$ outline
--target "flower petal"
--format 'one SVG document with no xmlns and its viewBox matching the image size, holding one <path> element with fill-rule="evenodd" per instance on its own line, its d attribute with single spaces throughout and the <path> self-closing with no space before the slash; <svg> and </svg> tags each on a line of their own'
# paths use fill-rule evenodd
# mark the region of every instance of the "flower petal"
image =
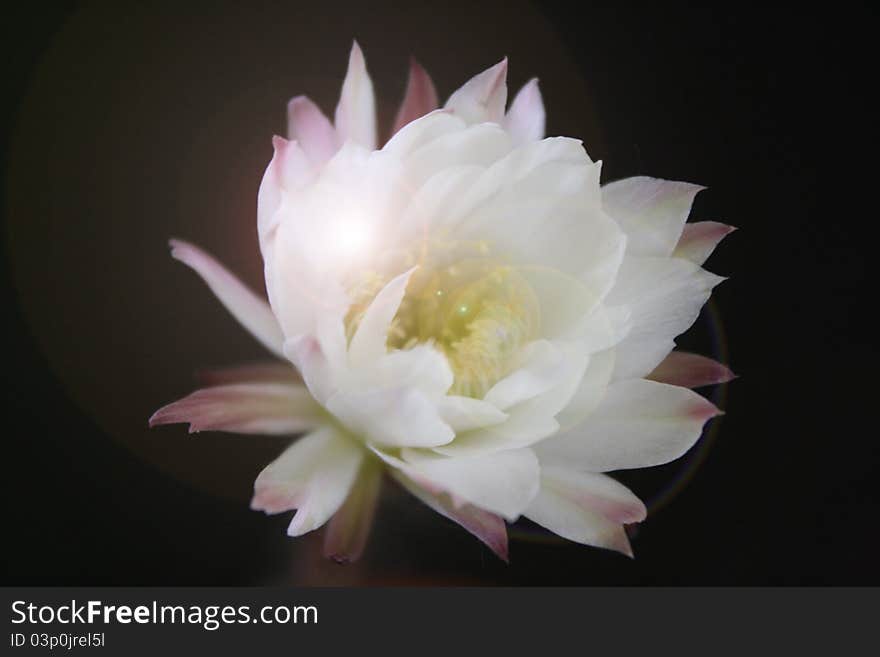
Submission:
<svg viewBox="0 0 880 657">
<path fill-rule="evenodd" d="M 312 163 L 319 166 L 331 158 L 338 149 L 338 140 L 336 131 L 331 122 L 314 102 L 305 96 L 296 96 L 288 104 L 288 139 L 297 141 Z"/>
<path fill-rule="evenodd" d="M 296 441 L 275 460 L 264 469 L 257 478 L 251 508 L 273 514 L 298 509 L 288 529 L 289 536 L 298 536 L 321 526 L 340 508 L 351 490 L 365 454 L 364 450 L 349 438 L 330 427 L 323 427 Z"/>
<path fill-rule="evenodd" d="M 432 447 L 449 443 L 455 438 L 455 432 L 441 418 L 436 404 L 422 391 L 412 387 L 400 386 L 392 388 L 379 389 L 345 390 L 332 395 L 326 402 L 326 408 L 347 427 L 364 435 L 368 440 L 377 444 L 396 447 L 406 446 L 421 447 Z"/>
<path fill-rule="evenodd" d="M 518 517 L 537 493 L 539 484 L 539 467 L 534 452 L 528 448 L 505 451 L 484 455 L 461 457 L 446 457 L 427 450 L 404 449 L 401 454 L 402 458 L 395 457 L 375 447 L 370 447 L 378 456 L 421 486 L 433 491 L 444 491 L 461 501 L 473 504 L 487 511 L 498 514 L 512 521 Z"/>
<path fill-rule="evenodd" d="M 673 253 L 673 257 L 687 259 L 699 265 L 703 264 L 711 254 L 719 242 L 725 237 L 737 229 L 736 227 L 717 222 L 704 221 L 685 224 L 682 234 Z"/>
<path fill-rule="evenodd" d="M 507 94 L 506 80 L 507 70 L 507 58 L 472 78 L 450 96 L 444 107 L 470 124 L 489 122 L 500 123 L 503 118 Z"/>
<path fill-rule="evenodd" d="M 463 527 L 487 546 L 500 558 L 505 562 L 509 562 L 508 549 L 508 538 L 504 520 L 499 516 L 469 504 L 456 506 L 449 495 L 444 493 L 433 493 L 421 487 L 397 470 L 392 470 L 391 474 L 403 487 L 433 510 Z"/>
<path fill-rule="evenodd" d="M 350 563 L 356 561 L 362 554 L 372 526 L 381 487 L 383 469 L 379 460 L 374 458 L 364 458 L 361 468 L 346 500 L 329 522 L 324 538 L 323 555 L 338 563 Z"/>
<path fill-rule="evenodd" d="M 490 388 L 484 397 L 485 401 L 504 411 L 516 404 L 540 394 L 557 384 L 565 369 L 565 361 L 562 351 L 549 340 L 537 340 L 525 346 L 522 351 L 523 362 L 509 375 L 503 378 Z"/>
<path fill-rule="evenodd" d="M 613 288 L 606 299 L 607 305 L 629 308 L 631 330 L 617 346 L 616 379 L 640 378 L 652 371 L 674 348 L 674 338 L 689 328 L 697 318 L 702 307 L 708 299 L 713 288 L 724 279 L 708 272 L 688 261 L 674 258 L 625 257 L 621 266 Z"/>
<path fill-rule="evenodd" d="M 287 383 L 295 384 L 300 383 L 301 379 L 290 363 L 274 361 L 249 363 L 220 369 L 205 370 L 197 372 L 196 377 L 201 384 L 208 386 L 212 386 L 237 383 Z"/>
<path fill-rule="evenodd" d="M 543 139 L 545 131 L 545 110 L 538 84 L 538 78 L 533 78 L 522 87 L 515 97 L 503 121 L 503 125 L 513 137 L 514 144 L 518 145 L 524 143 Z"/>
<path fill-rule="evenodd" d="M 436 109 L 439 104 L 437 93 L 433 81 L 429 75 L 415 59 L 411 57 L 408 81 L 404 98 L 395 118 L 392 130 L 392 135 L 396 133 L 404 126 Z"/>
<path fill-rule="evenodd" d="M 688 388 L 693 388 L 729 382 L 737 376 L 728 367 L 709 358 L 695 354 L 677 351 L 672 351 L 646 378 L 650 380 Z"/>
<path fill-rule="evenodd" d="M 463 396 L 445 395 L 438 399 L 438 406 L 441 417 L 457 433 L 494 425 L 504 422 L 509 416 L 494 405 L 485 401 Z"/>
<path fill-rule="evenodd" d="M 601 403 L 581 426 L 544 441 L 535 447 L 543 465 L 564 465 L 580 470 L 598 472 L 655 466 L 677 459 L 690 449 L 700 436 L 705 421 L 721 413 L 712 403 L 688 389 L 640 379 L 634 379 L 610 384 Z"/>
<path fill-rule="evenodd" d="M 266 169 L 259 189 L 257 202 L 258 230 L 261 251 L 265 259 L 269 253 L 267 246 L 274 229 L 278 226 L 279 217 L 278 213 L 284 192 L 300 187 L 313 177 L 313 168 L 310 164 L 306 155 L 296 142 L 291 142 L 277 135 L 273 137 L 273 157 Z"/>
<path fill-rule="evenodd" d="M 184 263 L 197 272 L 230 313 L 260 342 L 272 352 L 282 356 L 283 335 L 276 319 L 267 302 L 257 296 L 210 255 L 193 245 L 177 239 L 170 240 L 172 257 Z"/>
<path fill-rule="evenodd" d="M 632 550 L 622 525 L 643 521 L 646 515 L 645 506 L 631 491 L 606 475 L 576 471 L 562 467 L 541 467 L 541 490 L 523 515 L 564 538 L 584 544 L 615 550 L 632 557 Z"/>
<path fill-rule="evenodd" d="M 387 352 L 386 343 L 391 323 L 404 297 L 409 280 L 416 268 L 413 268 L 396 277 L 383 287 L 370 304 L 360 321 L 357 329 L 349 345 L 349 361 L 352 367 L 362 367 L 378 359 Z"/>
<path fill-rule="evenodd" d="M 370 150 L 377 148 L 375 100 L 372 83 L 367 70 L 363 54 L 357 42 L 354 42 L 350 54 L 348 68 L 342 88 L 340 99 L 335 112 L 335 127 L 341 142 L 351 140 Z"/>
<path fill-rule="evenodd" d="M 313 428 L 321 422 L 321 410 L 304 386 L 286 383 L 251 382 L 223 385 L 197 390 L 189 395 L 158 410 L 149 420 L 150 426 L 179 423 L 190 423 L 190 433 L 209 430 L 243 433 L 279 435 L 296 434 Z"/>
<path fill-rule="evenodd" d="M 451 443 L 433 448 L 434 452 L 450 457 L 471 457 L 528 447 L 556 433 L 560 427 L 552 414 L 536 413 L 531 407 L 520 405 L 511 411 L 504 422 L 470 431 L 459 433 Z"/>
<path fill-rule="evenodd" d="M 696 194 L 706 188 L 694 184 L 644 177 L 632 177 L 607 184 L 602 187 L 602 200 L 604 209 L 620 226 L 628 237 L 628 254 L 640 256 L 669 256 L 673 251 L 680 237 Z"/>
</svg>

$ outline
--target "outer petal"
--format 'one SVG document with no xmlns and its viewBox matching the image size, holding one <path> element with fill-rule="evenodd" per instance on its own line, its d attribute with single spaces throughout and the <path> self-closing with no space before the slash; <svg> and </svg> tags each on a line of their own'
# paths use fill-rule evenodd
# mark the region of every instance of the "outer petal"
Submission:
<svg viewBox="0 0 880 657">
<path fill-rule="evenodd" d="M 543 465 L 562 465 L 583 471 L 598 472 L 647 467 L 663 464 L 680 457 L 697 441 L 707 420 L 721 412 L 704 398 L 687 389 L 646 380 L 634 379 L 610 385 L 600 406 L 577 428 L 544 441 L 535 447 Z"/>
<path fill-rule="evenodd" d="M 698 185 L 646 177 L 632 177 L 602 186 L 602 199 L 605 210 L 616 220 L 628 237 L 628 254 L 642 256 L 667 256 L 672 253 L 679 239 L 696 194 L 704 188 Z"/>
<path fill-rule="evenodd" d="M 364 450 L 350 439 L 331 427 L 323 427 L 298 440 L 262 471 L 255 482 L 255 491 L 251 506 L 255 510 L 261 510 L 271 514 L 298 509 L 288 529 L 288 535 L 298 536 L 321 526 L 337 511 L 349 494 L 365 455 Z"/>
<path fill-rule="evenodd" d="M 377 458 L 365 458 L 362 464 L 356 480 L 346 500 L 330 521 L 324 539 L 324 556 L 340 563 L 351 563 L 361 556 L 371 529 L 381 487 L 383 469 Z"/>
<path fill-rule="evenodd" d="M 283 356 L 283 335 L 276 319 L 267 302 L 257 296 L 212 257 L 197 247 L 181 240 L 171 239 L 172 256 L 190 267 L 198 273 L 226 308 L 254 337 L 275 354 Z"/>
<path fill-rule="evenodd" d="M 727 382 L 735 378 L 735 374 L 726 366 L 709 358 L 695 354 L 685 352 L 673 351 L 645 378 L 663 383 L 689 388 L 693 388 L 723 383 Z"/>
<path fill-rule="evenodd" d="M 387 463 L 423 487 L 435 492 L 444 491 L 457 498 L 513 521 L 519 516 L 537 493 L 539 482 L 539 465 L 534 453 L 529 448 L 498 452 L 493 454 L 462 457 L 447 457 L 423 450 L 403 449 L 401 459 L 373 447 L 374 452 Z"/>
<path fill-rule="evenodd" d="M 363 54 L 358 44 L 354 41 L 350 54 L 348 69 L 343 85 L 340 99 L 335 112 L 335 127 L 341 141 L 351 140 L 370 150 L 377 148 L 375 100 L 372 83 L 367 70 Z"/>
<path fill-rule="evenodd" d="M 503 118 L 507 95 L 506 79 L 507 71 L 507 58 L 472 78 L 450 96 L 444 107 L 470 124 L 488 122 L 500 123 Z"/>
<path fill-rule="evenodd" d="M 279 219 L 278 211 L 281 205 L 283 194 L 308 182 L 313 177 L 313 169 L 305 153 L 296 142 L 291 142 L 279 136 L 275 136 L 272 141 L 273 147 L 273 157 L 266 169 L 259 189 L 257 202 L 258 230 L 261 251 L 265 260 L 271 253 L 267 247 Z"/>
<path fill-rule="evenodd" d="M 296 434 L 313 428 L 321 422 L 321 410 L 304 386 L 295 384 L 258 382 L 260 383 L 237 383 L 201 389 L 158 410 L 150 419 L 150 426 L 178 423 L 190 423 L 190 433 L 208 430 L 224 431 L 235 433 L 248 433 L 282 435 Z"/>
<path fill-rule="evenodd" d="M 338 147 L 337 133 L 332 124 L 315 103 L 305 96 L 296 96 L 288 104 L 288 139 L 297 141 L 312 163 L 320 166 L 334 155 Z"/>
<path fill-rule="evenodd" d="M 396 133 L 404 126 L 436 109 L 439 104 L 437 93 L 433 81 L 429 75 L 413 57 L 410 61 L 409 76 L 405 96 L 396 116 L 392 130 L 392 135 Z"/>
<path fill-rule="evenodd" d="M 623 261 L 613 288 L 606 299 L 608 306 L 620 306 L 629 308 L 631 329 L 618 346 L 615 379 L 622 379 L 643 377 L 653 370 L 674 347 L 674 338 L 691 326 L 716 285 L 725 279 L 708 272 L 685 260 L 673 258 L 646 258 L 626 257 Z"/>
<path fill-rule="evenodd" d="M 503 561 L 508 562 L 508 538 L 504 520 L 499 516 L 469 504 L 461 505 L 456 505 L 448 494 L 431 492 L 419 486 L 400 472 L 396 470 L 391 470 L 392 475 L 402 486 L 428 506 L 438 513 L 458 524 L 470 532 L 493 551 Z"/>
<path fill-rule="evenodd" d="M 538 85 L 538 78 L 533 78 L 520 89 L 504 118 L 503 125 L 511 135 L 516 145 L 524 143 L 543 139 L 545 131 L 545 110 L 541 94 Z"/>
<path fill-rule="evenodd" d="M 725 237 L 737 229 L 735 227 L 712 221 L 700 222 L 685 224 L 682 234 L 673 253 L 673 257 L 687 259 L 701 266 L 711 254 L 719 242 Z"/>
<path fill-rule="evenodd" d="M 645 506 L 631 491 L 611 478 L 601 474 L 580 472 L 562 467 L 542 467 L 540 492 L 523 515 L 566 539 L 581 543 L 615 550 L 632 557 L 632 550 L 622 525 L 642 521 L 646 515 Z"/>
</svg>

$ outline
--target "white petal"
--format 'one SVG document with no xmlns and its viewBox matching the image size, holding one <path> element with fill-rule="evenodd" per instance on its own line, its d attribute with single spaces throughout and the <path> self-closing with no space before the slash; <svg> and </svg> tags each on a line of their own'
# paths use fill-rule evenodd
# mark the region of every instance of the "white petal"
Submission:
<svg viewBox="0 0 880 657">
<path fill-rule="evenodd" d="M 199 274 L 212 291 L 231 314 L 259 341 L 272 352 L 283 356 L 282 346 L 283 338 L 279 325 L 267 302 L 257 296 L 217 261 L 201 249 L 184 241 L 173 239 L 170 243 L 173 257 L 187 265 Z"/>
<path fill-rule="evenodd" d="M 377 147 L 375 101 L 372 83 L 366 68 L 364 56 L 356 41 L 351 49 L 348 67 L 341 94 L 335 113 L 335 126 L 341 142 L 350 140 L 373 151 Z"/>
<path fill-rule="evenodd" d="M 444 421 L 457 433 L 499 424 L 507 419 L 508 415 L 493 405 L 485 401 L 467 397 L 451 395 L 444 395 L 437 401 L 440 414 Z"/>
<path fill-rule="evenodd" d="M 284 354 L 297 368 L 312 395 L 322 404 L 326 404 L 327 399 L 344 383 L 347 373 L 345 332 L 341 319 L 328 316 L 317 321 L 315 333 L 305 334 L 288 339 L 284 344 Z"/>
<path fill-rule="evenodd" d="M 499 514 L 511 521 L 516 519 L 537 493 L 539 481 L 539 464 L 532 450 L 526 448 L 470 457 L 452 458 L 443 456 L 424 450 L 403 450 L 403 459 L 392 456 L 373 447 L 374 452 L 390 465 L 399 469 L 419 485 L 433 491 L 443 491 L 490 512 Z"/>
<path fill-rule="evenodd" d="M 489 122 L 500 123 L 503 118 L 507 95 L 506 79 L 507 71 L 507 61 L 505 57 L 501 62 L 472 78 L 450 96 L 444 107 L 470 124 Z"/>
<path fill-rule="evenodd" d="M 436 110 L 403 126 L 383 147 L 382 151 L 403 159 L 410 155 L 422 147 L 444 135 L 461 131 L 465 124 L 461 119 L 444 110 Z"/>
<path fill-rule="evenodd" d="M 273 157 L 266 169 L 259 189 L 257 202 L 258 230 L 261 250 L 265 259 L 268 252 L 267 246 L 272 234 L 280 219 L 278 212 L 284 193 L 302 186 L 313 178 L 312 167 L 306 155 L 296 142 L 291 142 L 276 135 L 272 140 L 273 148 Z"/>
<path fill-rule="evenodd" d="M 431 492 L 421 487 L 405 476 L 398 470 L 392 470 L 391 474 L 398 482 L 412 494 L 436 512 L 455 522 L 470 532 L 486 545 L 504 561 L 508 562 L 508 538 L 504 520 L 498 516 L 468 504 L 456 506 L 448 494 Z"/>
<path fill-rule="evenodd" d="M 158 410 L 149 420 L 150 426 L 179 423 L 190 423 L 190 433 L 208 430 L 250 434 L 293 435 L 313 428 L 321 422 L 321 410 L 304 386 L 296 384 L 272 382 L 240 382 L 197 390 L 189 395 Z"/>
<path fill-rule="evenodd" d="M 329 427 L 316 430 L 295 442 L 273 462 L 262 471 L 256 480 L 252 508 L 271 514 L 284 512 L 296 508 L 297 512 L 288 529 L 288 535 L 298 536 L 321 526 L 338 510 L 348 495 L 354 482 L 365 454 L 363 449 L 350 439 Z"/>
<path fill-rule="evenodd" d="M 687 259 L 701 266 L 711 254 L 722 239 L 734 231 L 735 227 L 712 221 L 704 221 L 685 224 L 681 237 L 678 242 L 673 253 L 673 257 Z"/>
<path fill-rule="evenodd" d="M 452 457 L 462 457 L 483 456 L 507 450 L 513 450 L 530 446 L 558 432 L 559 424 L 551 414 L 540 414 L 527 407 L 518 406 L 509 413 L 506 420 L 494 425 L 458 434 L 453 442 L 433 448 L 436 453 Z"/>
<path fill-rule="evenodd" d="M 535 446 L 542 462 L 552 465 L 566 465 L 576 469 L 597 472 L 654 466 L 669 462 L 682 456 L 699 438 L 706 421 L 719 413 L 718 409 L 704 398 L 687 389 L 640 379 L 612 383 L 600 404 L 582 425 L 551 438 Z"/>
<path fill-rule="evenodd" d="M 410 154 L 405 161 L 404 186 L 411 190 L 417 190 L 430 178 L 440 172 L 452 167 L 471 166 L 488 166 L 507 154 L 510 150 L 511 144 L 509 135 L 499 126 L 494 124 L 480 124 L 465 129 L 447 132 L 423 145 Z M 421 120 L 409 125 L 416 126 Z M 409 127 L 403 131 L 399 135 L 407 131 Z"/>
<path fill-rule="evenodd" d="M 559 383 L 565 369 L 564 353 L 549 340 L 537 340 L 523 347 L 522 362 L 513 372 L 496 383 L 485 395 L 484 400 L 503 411 L 518 403 L 542 393 Z"/>
<path fill-rule="evenodd" d="M 568 468 L 541 467 L 541 491 L 523 514 L 538 524 L 567 539 L 580 543 L 619 551 L 631 557 L 632 553 L 623 525 L 642 521 L 646 515 L 644 504 L 628 489 L 609 477 L 599 474 L 578 472 Z"/>
<path fill-rule="evenodd" d="M 560 191 L 567 195 L 582 192 L 588 192 L 598 205 L 602 196 L 598 184 L 598 171 L 592 170 L 594 164 L 587 155 L 580 140 L 564 137 L 555 137 L 519 145 L 488 168 L 468 193 L 458 200 L 452 210 L 456 215 L 473 211 L 483 202 L 494 197 L 502 190 L 517 189 L 531 179 L 535 180 L 535 184 L 529 184 L 530 192 L 548 194 L 548 182 L 553 192 Z M 589 174 L 586 180 L 591 181 L 595 189 L 578 189 L 574 186 L 559 185 L 558 181 L 548 180 L 549 176 L 542 175 L 544 171 L 550 172 L 550 165 L 566 165 L 581 169 Z M 542 188 L 540 191 L 531 188 Z"/>
<path fill-rule="evenodd" d="M 441 418 L 436 404 L 421 391 L 406 386 L 388 389 L 337 392 L 326 401 L 326 408 L 352 431 L 356 431 L 375 444 L 397 447 L 405 446 L 430 447 L 446 444 L 454 439 L 455 433 Z"/>
<path fill-rule="evenodd" d="M 543 139 L 545 128 L 545 110 L 538 84 L 538 79 L 534 78 L 524 85 L 515 97 L 513 102 L 504 119 L 503 124 L 511 134 L 516 145 Z"/>
<path fill-rule="evenodd" d="M 620 226 L 628 237 L 628 254 L 640 256 L 669 256 L 673 251 L 680 237 L 695 196 L 705 187 L 688 183 L 645 177 L 634 177 L 613 182 L 602 187 L 602 200 L 605 210 Z"/>
<path fill-rule="evenodd" d="M 312 163 L 316 165 L 322 165 L 334 155 L 338 148 L 338 140 L 336 131 L 330 121 L 315 103 L 305 96 L 296 96 L 288 104 L 288 139 L 297 141 Z"/>
<path fill-rule="evenodd" d="M 386 343 L 392 320 L 397 313 L 405 294 L 407 285 L 415 267 L 391 280 L 375 297 L 364 314 L 353 337 L 349 346 L 349 360 L 352 367 L 362 367 L 377 359 L 386 353 Z"/>
<path fill-rule="evenodd" d="M 616 379 L 639 378 L 651 372 L 674 347 L 674 338 L 689 328 L 697 318 L 702 307 L 710 296 L 712 288 L 724 279 L 708 272 L 688 261 L 674 258 L 646 258 L 626 257 L 621 265 L 614 287 L 606 299 L 608 306 L 621 306 L 629 309 L 631 330 L 617 347 L 617 362 Z"/>
<path fill-rule="evenodd" d="M 601 402 L 605 395 L 614 370 L 616 350 L 612 348 L 592 354 L 583 375 L 571 397 L 567 399 L 565 407 L 556 416 L 561 431 L 566 431 L 580 424 L 584 419 L 588 417 Z"/>
</svg>

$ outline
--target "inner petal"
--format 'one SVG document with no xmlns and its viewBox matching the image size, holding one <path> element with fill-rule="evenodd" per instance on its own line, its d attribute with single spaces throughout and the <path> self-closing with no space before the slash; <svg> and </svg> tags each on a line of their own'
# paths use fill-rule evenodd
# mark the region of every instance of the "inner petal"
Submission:
<svg viewBox="0 0 880 657">
<path fill-rule="evenodd" d="M 433 344 L 446 355 L 454 374 L 454 382 L 449 394 L 480 398 L 498 381 L 511 372 L 521 348 L 540 334 L 540 306 L 532 287 L 517 269 L 492 256 L 484 243 L 432 245 L 422 249 L 418 257 L 411 257 L 409 264 L 419 263 L 419 267 L 410 279 L 406 294 L 392 323 L 387 344 L 390 349 L 409 349 L 418 344 Z M 352 294 L 353 302 L 346 321 L 348 333 L 352 336 L 368 304 L 388 279 L 378 274 L 367 274 Z"/>
</svg>

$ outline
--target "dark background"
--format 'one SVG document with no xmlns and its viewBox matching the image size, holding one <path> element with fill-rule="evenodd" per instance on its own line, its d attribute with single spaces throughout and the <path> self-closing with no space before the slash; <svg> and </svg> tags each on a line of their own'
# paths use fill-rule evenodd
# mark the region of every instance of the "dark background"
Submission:
<svg viewBox="0 0 880 657">
<path fill-rule="evenodd" d="M 488 6 L 428 3 L 364 7 L 337 2 L 309 14 L 293 0 L 283 3 L 94 4 L 38 3 L 6 8 L 3 23 L 3 250 L 4 366 L 3 463 L 7 485 L 3 546 L 6 584 L 49 585 L 332 583 L 672 584 L 880 584 L 877 560 L 876 288 L 868 286 L 868 260 L 876 245 L 876 189 L 869 98 L 876 76 L 869 53 L 869 14 L 857 5 L 835 4 L 832 13 L 747 7 L 735 2 L 698 10 L 684 3 L 615 3 L 613 8 L 549 2 L 521 14 Z M 192 388 L 192 370 L 255 358 L 261 354 L 193 276 L 168 258 L 164 240 L 173 233 L 204 245 L 254 286 L 259 283 L 253 198 L 288 96 L 307 92 L 331 111 L 352 37 L 361 39 L 386 118 L 402 89 L 408 48 L 435 74 L 441 96 L 506 53 L 511 57 L 511 89 L 538 73 L 548 107 L 548 133 L 582 136 L 591 155 L 604 161 L 603 179 L 645 174 L 707 184 L 692 213 L 695 219 L 724 221 L 740 227 L 707 263 L 710 270 L 731 277 L 713 296 L 717 315 L 705 314 L 681 344 L 725 358 L 741 378 L 713 395 L 727 411 L 700 448 L 683 462 L 624 478 L 654 505 L 634 539 L 636 560 L 543 537 L 527 525 L 512 532 L 511 566 L 501 564 L 468 534 L 389 487 L 363 563 L 343 568 L 319 560 L 320 534 L 293 541 L 284 535 L 288 517 L 266 518 L 247 509 L 252 477 L 284 444 L 256 438 L 185 434 L 183 427 L 147 432 L 149 412 Z M 286 25 L 297 26 L 299 37 L 285 38 Z"/>
</svg>

